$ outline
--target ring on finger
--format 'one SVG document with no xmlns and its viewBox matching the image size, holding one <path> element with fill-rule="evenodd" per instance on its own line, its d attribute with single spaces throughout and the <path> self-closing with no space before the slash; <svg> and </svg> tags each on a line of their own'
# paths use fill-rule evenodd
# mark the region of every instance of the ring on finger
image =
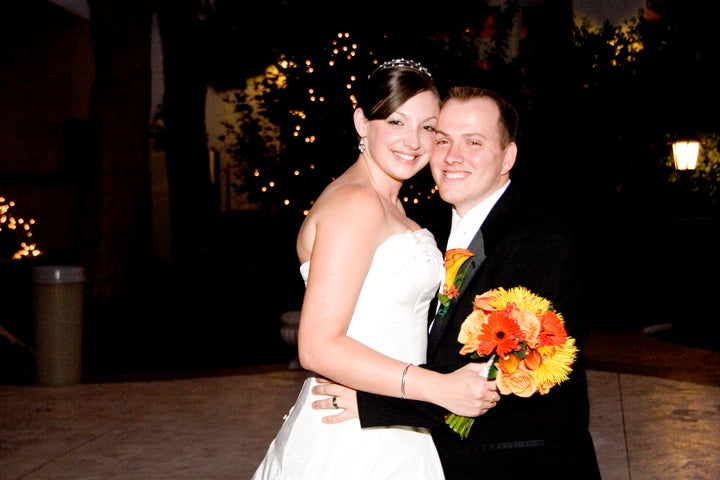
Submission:
<svg viewBox="0 0 720 480">
<path fill-rule="evenodd" d="M 339 409 L 340 408 L 337 403 L 337 396 L 333 396 L 332 399 L 332 404 L 335 409 Z"/>
</svg>

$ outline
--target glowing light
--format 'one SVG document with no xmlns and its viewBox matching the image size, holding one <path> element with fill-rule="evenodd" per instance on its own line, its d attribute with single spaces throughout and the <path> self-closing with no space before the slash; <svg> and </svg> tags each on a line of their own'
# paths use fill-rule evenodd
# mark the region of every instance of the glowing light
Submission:
<svg viewBox="0 0 720 480">
<path fill-rule="evenodd" d="M 313 155 L 314 143 L 321 143 L 316 135 L 324 135 L 324 129 L 316 130 L 315 124 L 307 120 L 319 121 L 325 117 L 322 109 L 329 103 L 350 101 L 353 108 L 357 108 L 357 99 L 353 94 L 355 83 L 363 76 L 350 73 L 353 69 L 351 64 L 361 57 L 377 65 L 382 61 L 374 57 L 374 53 L 359 47 L 357 42 L 349 40 L 351 36 L 349 32 L 337 32 L 336 37 L 332 38 L 323 52 L 324 58 L 303 59 L 295 61 L 281 57 L 274 66 L 277 71 L 274 75 L 266 74 L 267 90 L 271 94 L 288 86 L 295 87 L 295 80 L 301 76 L 305 77 L 297 85 L 299 90 L 293 88 L 294 96 L 292 107 L 281 110 L 268 110 L 269 117 L 277 116 L 277 128 L 268 137 L 273 143 L 267 154 L 263 153 L 256 159 L 252 159 L 248 163 L 257 162 L 250 171 L 258 178 L 262 169 L 262 178 L 256 181 L 256 192 L 268 193 L 260 203 L 291 208 L 293 212 L 308 214 L 312 201 L 307 196 L 307 189 L 303 188 L 306 181 L 314 187 L 318 175 L 328 176 L 325 167 L 308 163 Z M 330 89 L 326 91 L 323 83 L 317 84 L 318 80 L 327 80 L 308 76 L 316 62 L 324 72 L 340 70 L 340 78 L 345 80 L 345 90 Z M 432 198 L 425 192 L 413 191 L 401 200 L 406 204 L 420 204 L 425 197 Z M 303 183 L 297 182 L 285 183 L 286 178 L 298 177 L 302 174 L 309 179 L 303 178 Z M 276 154 L 282 165 L 275 163 L 259 163 Z M 282 146 L 303 146 L 297 151 L 290 148 L 283 150 Z M 268 181 L 268 177 L 281 178 L 278 184 Z M 299 158 L 293 157 L 304 150 L 309 154 Z M 258 94 L 265 101 L 264 91 Z"/>
<path fill-rule="evenodd" d="M 0 197 L 0 232 L 2 232 L 4 227 L 8 231 L 15 231 L 11 235 L 17 235 L 25 237 L 26 240 L 34 236 L 30 230 L 30 225 L 36 224 L 34 219 L 26 220 L 20 217 L 16 218 L 9 213 L 10 208 L 15 206 L 15 201 L 6 201 L 5 197 Z M 30 243 L 18 238 L 18 250 L 12 253 L 10 259 L 17 260 L 26 257 L 32 257 L 40 255 L 41 251 L 37 247 L 35 243 Z"/>
<path fill-rule="evenodd" d="M 673 153 L 676 170 L 692 170 L 696 168 L 699 151 L 699 141 L 677 141 L 672 144 Z"/>
</svg>

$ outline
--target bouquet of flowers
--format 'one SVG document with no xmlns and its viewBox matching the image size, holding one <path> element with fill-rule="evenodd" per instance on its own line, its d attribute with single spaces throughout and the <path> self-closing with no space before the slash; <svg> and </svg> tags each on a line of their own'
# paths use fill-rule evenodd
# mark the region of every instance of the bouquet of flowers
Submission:
<svg viewBox="0 0 720 480">
<path fill-rule="evenodd" d="M 509 289 L 497 288 L 476 296 L 473 305 L 473 311 L 463 322 L 457 340 L 463 345 L 460 354 L 470 354 L 471 358 L 487 361 L 489 365 L 488 379 L 495 379 L 500 393 L 504 395 L 514 394 L 521 397 L 529 397 L 535 393 L 546 394 L 554 386 L 568 379 L 577 353 L 574 338 L 567 335 L 561 313 L 555 311 L 548 300 L 522 287 L 514 287 Z M 450 413 L 446 418 L 446 423 L 463 438 L 467 437 L 474 419 Z"/>
</svg>

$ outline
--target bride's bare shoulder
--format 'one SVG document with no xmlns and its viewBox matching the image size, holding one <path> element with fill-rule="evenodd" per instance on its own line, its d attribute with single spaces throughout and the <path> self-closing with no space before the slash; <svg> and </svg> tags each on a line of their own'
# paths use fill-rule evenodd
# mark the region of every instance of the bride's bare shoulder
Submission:
<svg viewBox="0 0 720 480">
<path fill-rule="evenodd" d="M 302 263 L 309 258 L 319 231 L 326 226 L 332 230 L 324 229 L 324 231 L 332 231 L 332 235 L 339 238 L 343 236 L 353 238 L 365 237 L 372 232 L 379 232 L 385 221 L 385 213 L 381 199 L 371 187 L 361 181 L 336 181 L 329 185 L 316 200 L 300 228 L 296 245 L 299 259 Z"/>
</svg>

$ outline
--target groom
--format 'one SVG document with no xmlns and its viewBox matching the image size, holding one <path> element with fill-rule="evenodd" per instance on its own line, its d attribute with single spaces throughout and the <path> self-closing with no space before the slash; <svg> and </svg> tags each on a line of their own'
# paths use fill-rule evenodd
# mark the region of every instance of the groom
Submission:
<svg viewBox="0 0 720 480">
<path fill-rule="evenodd" d="M 336 396 L 345 410 L 329 419 L 335 423 L 357 415 L 363 428 L 388 425 L 430 426 L 448 480 L 472 479 L 495 480 L 520 478 L 543 472 L 555 479 L 592 480 L 601 478 L 589 428 L 589 409 L 585 365 L 582 349 L 586 330 L 579 313 L 578 275 L 573 241 L 564 226 L 557 220 L 525 205 L 509 178 L 517 153 L 516 136 L 518 117 L 515 108 L 494 92 L 473 87 L 454 87 L 449 92 L 438 120 L 436 145 L 430 167 L 442 199 L 452 205 L 452 226 L 446 248 L 469 248 L 475 255 L 456 298 L 445 315 L 433 317 L 429 333 L 427 367 L 442 372 L 453 371 L 468 362 L 468 357 L 459 353 L 461 346 L 457 339 L 461 324 L 471 311 L 474 296 L 493 288 L 522 286 L 551 301 L 556 310 L 562 313 L 568 335 L 574 337 L 579 350 L 570 378 L 545 394 L 523 398 L 513 395 L 502 396 L 496 407 L 476 419 L 467 439 L 462 439 L 444 423 L 445 410 L 432 404 L 358 392 L 333 384 L 319 385 L 313 393 Z M 444 245 L 445 233 L 437 231 L 439 245 Z"/>
</svg>

